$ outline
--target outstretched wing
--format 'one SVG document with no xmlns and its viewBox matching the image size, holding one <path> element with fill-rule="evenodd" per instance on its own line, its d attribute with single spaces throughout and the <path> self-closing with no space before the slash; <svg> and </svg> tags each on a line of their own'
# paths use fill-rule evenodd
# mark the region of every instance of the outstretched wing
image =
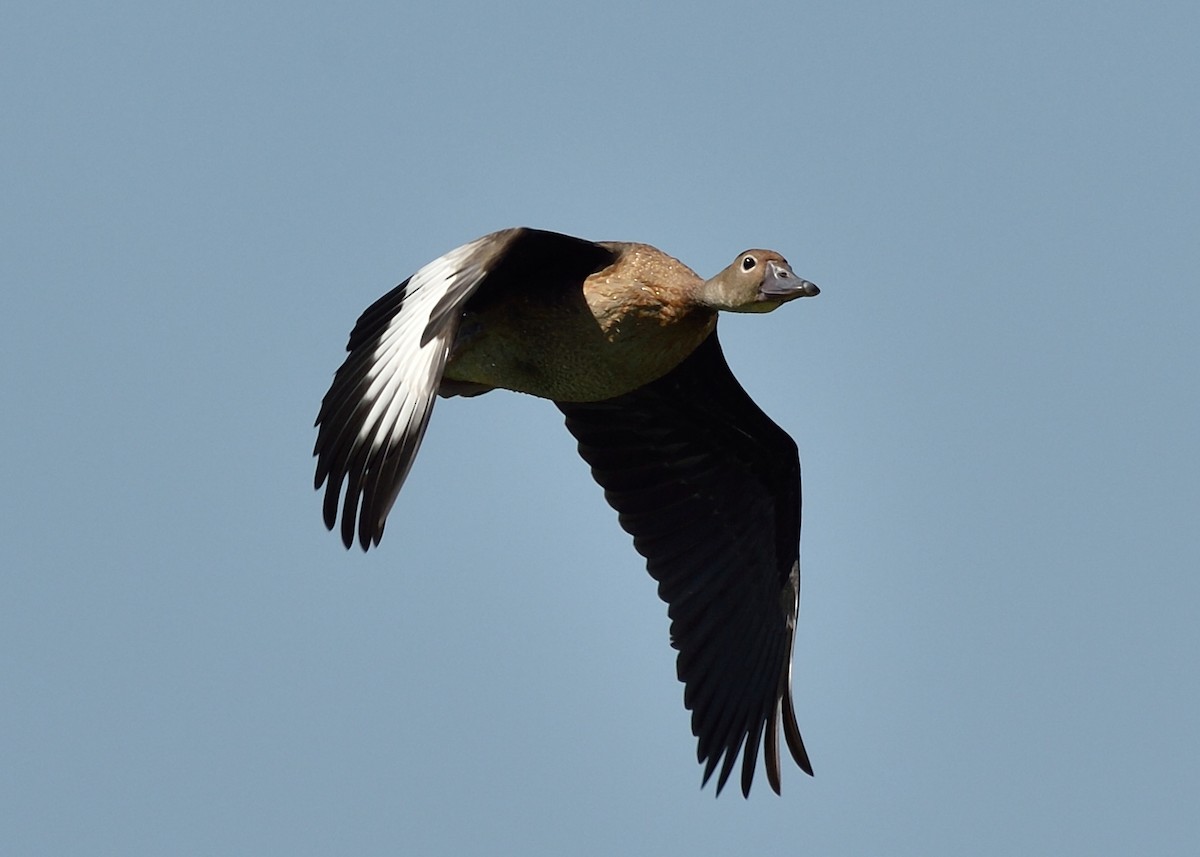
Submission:
<svg viewBox="0 0 1200 857">
<path fill-rule="evenodd" d="M 333 530 L 341 507 L 341 537 L 348 548 L 357 538 L 364 551 L 381 539 L 388 514 L 411 467 L 425 431 L 449 353 L 467 303 L 474 295 L 500 296 L 508 289 L 564 282 L 580 283 L 590 272 L 612 261 L 612 251 L 580 239 L 538 230 L 518 228 L 493 233 L 459 247 L 431 262 L 369 307 L 358 319 L 347 344 L 348 357 L 337 371 L 317 417 L 315 488 L 325 485 L 323 512 L 326 525 Z"/>
<path fill-rule="evenodd" d="M 659 595 L 669 606 L 672 646 L 679 650 L 677 665 L 707 781 L 720 763 L 717 791 L 725 786 L 740 750 L 743 756 L 741 787 L 748 796 L 761 742 L 765 742 L 766 773 L 773 790 L 780 792 L 778 731 L 781 726 L 793 758 L 806 773 L 813 773 L 796 722 L 790 688 L 791 659 L 799 597 L 800 472 L 797 448 L 792 439 L 758 408 L 730 373 L 715 332 L 688 358 L 667 376 L 620 397 L 597 403 L 557 403 L 582 455 L 658 584 Z"/>
</svg>

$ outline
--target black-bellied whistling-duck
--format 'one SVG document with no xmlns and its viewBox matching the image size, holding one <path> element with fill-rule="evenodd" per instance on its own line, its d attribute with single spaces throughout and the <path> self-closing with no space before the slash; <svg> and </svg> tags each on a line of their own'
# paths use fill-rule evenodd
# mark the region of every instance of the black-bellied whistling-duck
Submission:
<svg viewBox="0 0 1200 857">
<path fill-rule="evenodd" d="M 795 298 L 819 294 L 816 286 L 796 276 L 785 259 L 773 251 L 749 250 L 707 282 L 677 260 L 646 244 L 590 241 L 518 227 L 483 236 L 427 264 L 363 312 L 349 338 L 348 355 L 321 404 L 315 486 L 325 485 L 324 520 L 332 530 L 341 514 L 341 537 L 348 548 L 356 537 L 364 550 L 380 541 L 388 515 L 421 443 L 436 395 L 474 395 L 501 387 L 553 400 L 566 417 L 566 425 L 659 586 L 671 620 L 671 636 L 706 782 L 720 764 L 718 795 L 742 752 L 742 793 L 749 794 L 761 741 L 770 785 L 780 791 L 779 728 L 799 768 L 813 773 L 795 718 L 790 686 L 791 660 L 799 602 L 800 469 L 796 445 L 746 394 L 727 367 L 716 333 L 718 311 L 768 312 Z"/>
</svg>

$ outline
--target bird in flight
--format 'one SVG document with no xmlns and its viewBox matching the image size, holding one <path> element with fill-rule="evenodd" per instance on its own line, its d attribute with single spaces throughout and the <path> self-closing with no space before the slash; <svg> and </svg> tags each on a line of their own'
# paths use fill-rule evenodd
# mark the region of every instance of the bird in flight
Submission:
<svg viewBox="0 0 1200 857">
<path fill-rule="evenodd" d="M 718 312 L 769 312 L 794 299 L 820 293 L 775 251 L 747 250 L 709 281 L 663 252 L 645 244 L 589 241 L 548 231 L 515 227 L 486 235 L 426 264 L 364 311 L 350 334 L 345 361 L 338 370 L 317 415 L 315 488 L 324 487 L 323 519 L 331 531 L 339 525 L 345 547 L 379 545 L 390 510 L 415 459 L 437 396 L 476 396 L 500 387 L 552 400 L 564 415 L 568 429 L 668 605 L 671 640 L 706 784 L 719 765 L 718 795 L 742 754 L 741 789 L 748 797 L 761 744 L 769 785 L 780 792 L 779 731 L 798 767 L 813 774 L 797 723 L 791 691 L 791 660 L 799 605 L 800 469 L 796 444 L 745 393 L 726 363 L 717 335 Z"/>
</svg>

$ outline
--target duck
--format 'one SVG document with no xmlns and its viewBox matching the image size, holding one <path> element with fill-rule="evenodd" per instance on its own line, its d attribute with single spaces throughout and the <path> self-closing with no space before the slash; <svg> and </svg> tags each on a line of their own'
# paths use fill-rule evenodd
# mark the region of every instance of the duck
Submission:
<svg viewBox="0 0 1200 857">
<path fill-rule="evenodd" d="M 813 771 L 797 722 L 790 681 L 800 593 L 801 480 L 797 444 L 746 393 L 729 368 L 716 333 L 720 312 L 767 313 L 795 299 L 819 294 L 818 286 L 796 275 L 783 255 L 769 250 L 747 250 L 707 281 L 681 262 L 648 244 L 589 240 L 522 226 L 493 232 L 449 251 L 425 265 L 364 310 L 350 333 L 346 356 L 322 401 L 317 418 L 315 489 L 324 489 L 323 519 L 349 550 L 356 541 L 364 551 L 380 544 L 387 518 L 416 457 L 437 397 L 475 397 L 500 388 L 552 400 L 592 474 L 654 579 L 670 620 L 670 638 L 703 773 L 702 788 L 718 769 L 716 795 L 721 794 L 741 754 L 741 792 L 748 798 L 762 747 L 767 779 L 775 794 L 781 793 L 780 732 L 795 764 L 811 777 Z"/>
</svg>

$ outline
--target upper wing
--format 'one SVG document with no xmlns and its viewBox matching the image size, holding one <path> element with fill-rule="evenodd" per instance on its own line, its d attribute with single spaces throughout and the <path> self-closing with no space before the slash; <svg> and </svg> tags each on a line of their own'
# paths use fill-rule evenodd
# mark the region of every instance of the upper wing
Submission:
<svg viewBox="0 0 1200 857">
<path fill-rule="evenodd" d="M 325 484 L 324 521 L 333 530 L 341 507 L 341 536 L 348 548 L 357 536 L 363 549 L 380 542 L 387 516 L 410 469 L 426 429 L 446 361 L 467 302 L 475 295 L 491 298 L 504 295 L 509 288 L 565 281 L 581 282 L 591 271 L 612 261 L 612 252 L 592 243 L 556 233 L 520 228 L 495 232 L 457 248 L 427 264 L 363 312 L 350 335 L 346 357 L 324 398 L 317 419 L 315 488 Z"/>
<path fill-rule="evenodd" d="M 718 794 L 743 750 L 742 791 L 749 794 L 760 742 L 765 740 L 766 769 L 773 790 L 781 789 L 777 731 L 781 724 L 794 760 L 806 773 L 813 773 L 795 719 L 789 682 L 799 591 L 800 475 L 797 449 L 793 440 L 756 406 L 729 371 L 715 332 L 687 359 L 665 377 L 621 397 L 598 403 L 557 403 L 595 477 L 658 584 L 659 596 L 669 604 L 672 644 L 678 651 L 677 670 L 684 689 L 706 783 L 722 758 Z"/>
</svg>

